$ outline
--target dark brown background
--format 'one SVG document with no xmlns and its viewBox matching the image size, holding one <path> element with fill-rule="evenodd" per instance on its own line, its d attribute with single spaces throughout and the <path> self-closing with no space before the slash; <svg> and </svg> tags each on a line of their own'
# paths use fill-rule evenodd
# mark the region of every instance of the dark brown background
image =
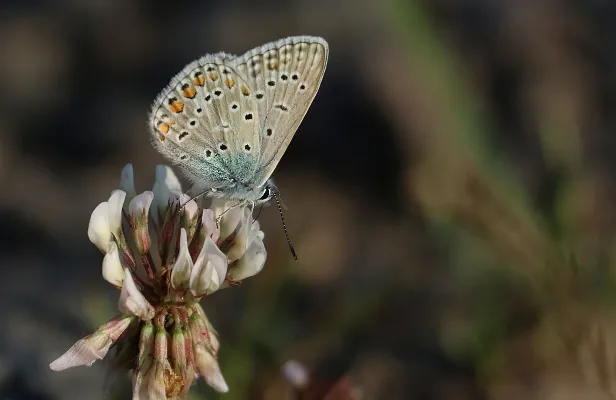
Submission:
<svg viewBox="0 0 616 400">
<path fill-rule="evenodd" d="M 222 339 L 221 364 L 232 391 L 224 399 L 283 399 L 291 390 L 280 374 L 280 366 L 289 359 L 301 360 L 314 375 L 312 394 L 318 399 L 342 378 L 367 399 L 564 399 L 563 393 L 578 390 L 573 398 L 605 398 L 614 386 L 612 299 L 613 168 L 616 80 L 616 5 L 609 1 L 432 0 L 150 1 L 96 0 L 4 1 L 0 5 L 0 263 L 3 273 L 0 282 L 0 399 L 79 399 L 128 398 L 129 380 L 117 383 L 109 393 L 103 392 L 104 364 L 51 374 L 47 363 L 114 313 L 117 294 L 100 276 L 101 256 L 85 235 L 91 211 L 117 187 L 121 168 L 130 161 L 135 168 L 138 191 L 151 188 L 155 165 L 164 161 L 150 146 L 145 117 L 155 96 L 186 63 L 210 51 L 240 52 L 280 37 L 301 34 L 324 36 L 330 43 L 330 62 L 319 94 L 275 173 L 286 207 L 286 218 L 300 261 L 292 262 L 275 207 L 264 208 L 260 216 L 269 255 L 265 270 L 239 287 L 219 292 L 202 302 Z M 199 384 L 194 398 L 214 398 L 205 387 Z"/>
</svg>

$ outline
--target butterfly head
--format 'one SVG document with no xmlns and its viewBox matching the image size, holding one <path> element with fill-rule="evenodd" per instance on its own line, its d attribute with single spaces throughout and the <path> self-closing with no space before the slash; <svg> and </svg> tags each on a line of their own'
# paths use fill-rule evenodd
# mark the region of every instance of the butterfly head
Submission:
<svg viewBox="0 0 616 400">
<path fill-rule="evenodd" d="M 254 205 L 258 205 L 268 203 L 274 196 L 277 189 L 272 179 L 268 179 L 265 183 L 259 186 L 252 185 L 248 182 L 244 182 L 234 179 L 229 179 L 226 185 L 219 188 L 213 188 L 209 190 L 204 190 L 204 192 L 208 192 L 214 197 L 232 200 L 236 200 L 240 203 L 244 203 Z"/>
<path fill-rule="evenodd" d="M 274 184 L 272 179 L 269 179 L 261 188 L 261 196 L 257 199 L 256 203 L 261 204 L 269 202 L 274 196 L 275 192 L 277 189 L 275 185 Z"/>
</svg>

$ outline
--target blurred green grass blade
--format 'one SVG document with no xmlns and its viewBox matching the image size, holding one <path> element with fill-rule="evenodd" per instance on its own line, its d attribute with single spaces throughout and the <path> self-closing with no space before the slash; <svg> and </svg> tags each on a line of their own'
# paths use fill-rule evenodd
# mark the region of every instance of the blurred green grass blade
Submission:
<svg viewBox="0 0 616 400">
<path fill-rule="evenodd" d="M 442 228 L 453 222 L 462 225 L 476 233 L 519 266 L 545 271 L 545 267 L 559 262 L 550 236 L 541 217 L 533 206 L 523 186 L 502 151 L 490 140 L 488 120 L 456 60 L 434 31 L 427 16 L 418 2 L 411 0 L 391 0 L 381 3 L 392 26 L 402 39 L 411 71 L 422 84 L 424 101 L 428 101 L 436 114 L 437 126 L 427 133 L 419 155 L 419 163 L 413 176 L 413 187 L 420 203 L 431 220 Z"/>
</svg>

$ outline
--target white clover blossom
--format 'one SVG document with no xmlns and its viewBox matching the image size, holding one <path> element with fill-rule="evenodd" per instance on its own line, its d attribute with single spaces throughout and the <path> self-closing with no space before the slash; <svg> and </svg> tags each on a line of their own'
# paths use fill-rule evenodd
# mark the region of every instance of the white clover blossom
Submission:
<svg viewBox="0 0 616 400">
<path fill-rule="evenodd" d="M 229 389 L 218 366 L 217 355 L 220 345 L 217 335 L 199 303 L 200 299 L 222 288 L 232 286 L 261 271 L 267 255 L 263 242 L 263 235 L 249 208 L 216 200 L 210 209 L 202 208 L 183 191 L 176 176 L 168 166 L 157 166 L 155 183 L 152 190 L 137 194 L 134 188 L 133 167 L 129 164 L 122 169 L 120 189 L 113 191 L 108 201 L 98 205 L 92 213 L 87 236 L 103 252 L 102 277 L 121 291 L 118 308 L 121 313 L 99 328 L 96 332 L 83 338 L 50 365 L 51 370 L 58 371 L 77 366 L 89 365 L 105 356 L 112 346 L 118 346 L 115 365 L 128 365 L 133 372 L 133 400 L 152 400 L 181 399 L 185 397 L 194 379 L 200 376 L 215 390 L 225 393 Z"/>
</svg>

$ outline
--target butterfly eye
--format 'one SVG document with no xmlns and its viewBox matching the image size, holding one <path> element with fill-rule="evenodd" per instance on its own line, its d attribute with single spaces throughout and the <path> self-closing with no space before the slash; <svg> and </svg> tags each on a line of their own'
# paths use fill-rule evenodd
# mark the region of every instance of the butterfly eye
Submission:
<svg viewBox="0 0 616 400">
<path fill-rule="evenodd" d="M 266 187 L 263 192 L 261 196 L 258 200 L 261 201 L 266 201 L 270 199 L 272 194 L 269 187 Z"/>
</svg>

